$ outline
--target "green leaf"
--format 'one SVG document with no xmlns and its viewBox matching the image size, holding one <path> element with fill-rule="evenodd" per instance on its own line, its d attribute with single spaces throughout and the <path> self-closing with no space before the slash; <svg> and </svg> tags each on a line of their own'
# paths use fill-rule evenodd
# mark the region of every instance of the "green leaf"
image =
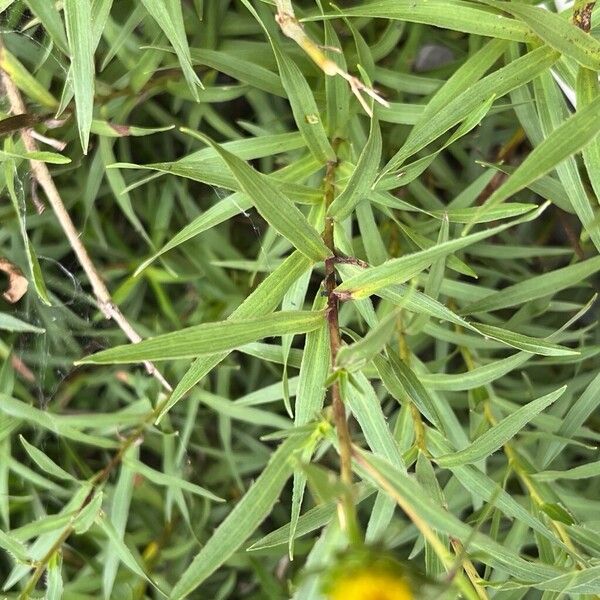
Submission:
<svg viewBox="0 0 600 600">
<path fill-rule="evenodd" d="M 491 222 L 506 218 L 513 218 L 531 211 L 537 205 L 512 202 L 504 205 L 494 207 L 484 213 L 480 212 L 479 207 L 472 207 L 451 209 L 444 211 L 432 211 L 431 214 L 436 217 L 441 218 L 447 216 L 448 220 L 453 223 L 471 223 L 475 218 L 477 223 Z"/>
<path fill-rule="evenodd" d="M 327 386 L 326 382 L 330 366 L 330 357 L 329 334 L 327 323 L 325 319 L 320 327 L 307 334 L 301 365 L 294 409 L 295 414 L 294 425 L 301 428 L 318 417 L 323 405 Z M 300 516 L 300 511 L 306 483 L 306 474 L 297 470 L 294 474 L 290 528 L 289 533 L 289 556 L 293 557 L 295 539 Z M 322 306 L 325 302 L 325 298 L 316 298 L 314 308 Z"/>
<path fill-rule="evenodd" d="M 62 556 L 59 552 L 55 552 L 49 560 L 47 576 L 45 600 L 62 600 L 64 588 L 62 574 Z"/>
<path fill-rule="evenodd" d="M 493 0 L 478 0 L 478 2 L 491 6 L 499 10 L 511 14 L 521 20 L 547 44 L 567 56 L 573 59 L 583 66 L 596 71 L 600 70 L 600 43 L 593 36 L 589 35 L 572 22 L 559 15 L 539 6 L 530 6 L 526 4 Z"/>
<path fill-rule="evenodd" d="M 34 14 L 38 17 L 44 28 L 48 33 L 52 40 L 63 53 L 68 54 L 68 43 L 63 24 L 59 12 L 54 3 L 43 0 L 27 0 L 27 4 Z"/>
<path fill-rule="evenodd" d="M 365 366 L 376 354 L 380 352 L 389 341 L 391 337 L 396 334 L 396 328 L 400 311 L 396 309 L 387 315 L 373 328 L 362 338 L 349 345 L 345 345 L 340 348 L 337 355 L 336 366 L 352 372 Z"/>
<path fill-rule="evenodd" d="M 127 191 L 124 179 L 120 171 L 114 168 L 106 168 L 115 162 L 115 159 L 112 148 L 112 142 L 106 137 L 101 137 L 99 145 L 100 154 L 105 170 L 105 175 L 117 203 L 126 217 L 142 237 L 150 245 L 152 244 L 150 239 L 133 208 L 131 197 Z"/>
<path fill-rule="evenodd" d="M 286 97 L 286 93 L 283 87 L 280 77 L 275 73 L 254 61 L 243 58 L 245 57 L 231 55 L 226 52 L 202 48 L 192 48 L 191 55 L 194 63 L 204 65 L 224 73 L 235 79 L 277 96 Z"/>
<path fill-rule="evenodd" d="M 246 211 L 252 207 L 252 201 L 248 196 L 242 193 L 236 192 L 223 199 L 193 220 L 176 234 L 155 254 L 140 265 L 137 269 L 135 274 L 136 276 L 160 256 L 205 231 L 227 220 L 240 213 Z M 296 169 L 283 169 L 277 173 L 282 176 L 282 186 L 298 176 Z M 307 168 L 311 171 L 313 167 L 318 166 L 311 156 Z"/>
<path fill-rule="evenodd" d="M 379 400 L 373 388 L 364 374 L 359 372 L 353 376 L 356 386 L 350 381 L 342 387 L 346 393 L 344 398 L 359 424 L 369 446 L 375 455 L 384 457 L 395 465 L 401 470 L 405 470 L 405 466 L 397 443 L 388 426 Z"/>
<path fill-rule="evenodd" d="M 545 502 L 541 505 L 541 509 L 554 521 L 558 521 L 567 525 L 573 525 L 575 522 L 571 514 L 563 507 L 556 503 L 551 503 Z"/>
<path fill-rule="evenodd" d="M 324 319 L 324 311 L 288 311 L 273 314 L 268 319 L 260 318 L 240 320 L 230 320 L 203 324 L 190 327 L 144 340 L 138 343 L 119 346 L 91 355 L 77 362 L 77 364 L 109 364 L 138 362 L 146 360 L 152 361 L 194 357 L 232 350 L 245 344 L 262 338 L 282 335 L 290 333 L 305 333 L 319 327 Z"/>
<path fill-rule="evenodd" d="M 441 373 L 429 374 L 422 374 L 418 377 L 424 385 L 433 390 L 439 390 L 458 391 L 471 390 L 491 383 L 499 379 L 519 367 L 530 359 L 532 355 L 528 352 L 520 352 L 507 357 L 496 360 L 482 366 L 475 368 L 464 373 L 452 374 Z"/>
<path fill-rule="evenodd" d="M 562 436 L 565 440 L 551 441 L 541 452 L 542 458 L 542 464 L 546 465 L 564 449 L 567 439 L 571 438 L 574 434 L 597 409 L 600 403 L 600 373 L 587 386 L 584 391 L 574 403 L 570 407 L 562 419 L 560 426 L 556 432 L 558 436 Z"/>
<path fill-rule="evenodd" d="M 77 535 L 81 535 L 87 532 L 93 525 L 101 512 L 104 495 L 102 490 L 96 490 L 91 500 L 78 512 L 73 521 L 73 530 Z"/>
<path fill-rule="evenodd" d="M 284 441 L 274 453 L 265 468 L 243 497 L 215 531 L 178 580 L 170 595 L 171 600 L 179 600 L 186 597 L 199 586 L 235 552 L 240 548 L 270 513 L 284 485 L 291 475 L 293 468 L 290 458 L 307 440 L 301 436 L 293 436 Z"/>
<path fill-rule="evenodd" d="M 290 287 L 311 265 L 310 261 L 298 251 L 291 255 L 268 277 L 260 285 L 232 314 L 228 319 L 233 321 L 267 315 L 276 308 Z M 222 352 L 197 359 L 179 382 L 159 416 L 159 421 L 172 406 L 180 400 L 186 392 L 205 376 L 222 360 L 227 356 L 228 352 Z"/>
<path fill-rule="evenodd" d="M 94 133 L 104 137 L 114 138 L 129 137 L 129 136 L 136 137 L 145 136 L 172 130 L 175 125 L 169 125 L 162 127 L 142 127 L 131 125 L 117 124 L 102 120 L 94 119 L 91 126 L 91 131 Z"/>
<path fill-rule="evenodd" d="M 4 165 L 4 173 L 6 186 L 13 205 L 14 210 L 17 216 L 20 231 L 24 246 L 31 278 L 38 296 L 43 303 L 50 306 L 51 302 L 41 270 L 36 252 L 29 238 L 26 225 L 26 205 L 23 191 L 21 187 L 17 188 L 15 185 L 15 165 L 13 160 L 7 160 Z M 13 327 L 17 320 L 13 318 Z"/>
<path fill-rule="evenodd" d="M 385 167 L 380 178 L 388 172 L 399 168 L 408 157 L 422 149 L 460 122 L 467 118 L 491 97 L 499 98 L 513 90 L 527 83 L 552 66 L 557 60 L 559 56 L 557 52 L 547 47 L 541 47 L 513 61 L 464 89 L 458 88 L 458 95 L 453 85 L 450 89 L 442 88 L 437 94 L 439 109 L 434 113 L 426 113 L 412 131 L 404 144 Z M 485 61 L 483 66 L 489 68 L 489 63 Z M 490 57 L 498 56 L 494 53 L 490 52 Z M 441 104 L 443 98 L 446 105 Z M 497 50 L 493 45 L 491 50 Z"/>
<path fill-rule="evenodd" d="M 118 479 L 114 488 L 111 501 L 110 517 L 114 535 L 122 543 L 129 515 L 134 488 L 135 473 L 129 466 L 122 464 L 119 470 Z M 106 558 L 103 565 L 102 580 L 103 595 L 105 600 L 111 598 L 118 567 L 121 560 L 120 554 L 116 550 L 117 542 L 111 540 Z M 124 455 L 125 459 L 131 458 L 137 459 L 139 452 L 139 447 L 135 446 L 128 449 Z"/>
<path fill-rule="evenodd" d="M 597 461 L 577 466 L 565 471 L 551 470 L 533 474 L 532 476 L 538 481 L 551 482 L 558 479 L 577 480 L 597 477 L 600 476 L 600 461 Z"/>
<path fill-rule="evenodd" d="M 441 456 L 435 459 L 438 465 L 446 468 L 452 466 L 474 463 L 487 457 L 500 448 L 518 433 L 535 417 L 558 399 L 564 393 L 566 385 L 555 391 L 530 402 L 505 418 L 474 440 L 470 446 L 454 453 Z"/>
<path fill-rule="evenodd" d="M 28 97 L 45 107 L 51 109 L 56 109 L 58 105 L 56 98 L 32 75 L 18 59 L 3 46 L 0 50 L 0 68 L 6 72 L 17 87 Z"/>
<path fill-rule="evenodd" d="M 121 537 L 117 532 L 111 522 L 107 519 L 105 515 L 99 515 L 96 522 L 110 541 L 113 549 L 125 566 L 134 573 L 153 585 L 155 585 L 145 572 L 136 559 Z"/>
<path fill-rule="evenodd" d="M 65 0 L 64 5 L 65 21 L 71 61 L 78 128 L 80 140 L 84 153 L 87 153 L 90 133 L 93 116 L 94 100 L 94 49 L 90 25 L 92 21 L 92 17 L 90 0 Z"/>
<path fill-rule="evenodd" d="M 67 472 L 40 450 L 32 445 L 20 434 L 19 438 L 24 448 L 34 462 L 44 471 L 51 476 L 61 480 L 74 481 L 75 479 L 71 474 Z"/>
<path fill-rule="evenodd" d="M 223 502 L 224 500 L 201 486 L 194 484 L 175 476 L 160 472 L 144 464 L 138 460 L 130 458 L 126 458 L 124 462 L 131 470 L 152 482 L 160 486 L 173 487 L 188 491 L 196 495 L 204 497 L 216 502 Z"/>
<path fill-rule="evenodd" d="M 326 258 L 331 253 L 315 229 L 308 222 L 305 217 L 282 190 L 276 189 L 269 178 L 257 172 L 248 164 L 202 134 L 198 134 L 188 130 L 188 133 L 210 145 L 223 159 L 239 183 L 243 190 L 251 199 L 258 211 L 269 224 L 306 256 L 317 262 Z"/>
<path fill-rule="evenodd" d="M 20 562 L 27 563 L 29 559 L 27 549 L 22 542 L 12 537 L 11 535 L 0 530 L 0 547 Z"/>
<path fill-rule="evenodd" d="M 348 279 L 336 288 L 336 292 L 350 295 L 354 298 L 364 298 L 388 286 L 404 282 L 418 274 L 430 265 L 435 260 L 450 254 L 477 242 L 492 236 L 513 226 L 520 221 L 514 221 L 487 230 L 443 243 L 427 249 L 387 261 L 381 265 L 367 269 L 360 274 Z M 527 220 L 538 215 L 537 211 L 523 219 Z"/>
<path fill-rule="evenodd" d="M 302 536 L 317 530 L 328 524 L 336 514 L 337 501 L 331 500 L 313 507 L 300 516 L 295 535 L 296 540 Z M 248 552 L 260 551 L 267 548 L 271 548 L 288 544 L 290 537 L 291 524 L 288 523 L 276 530 L 271 532 L 257 541 L 247 548 Z M 369 485 L 362 483 L 355 486 L 355 499 L 357 505 L 361 503 L 364 499 L 369 498 L 374 492 L 373 488 Z"/>
<path fill-rule="evenodd" d="M 177 0 L 141 0 L 143 5 L 159 26 L 163 31 L 176 52 L 178 58 L 186 80 L 192 93 L 196 100 L 198 100 L 198 87 L 202 88 L 203 86 L 192 66 L 190 51 L 186 36 L 181 3 Z"/>
<path fill-rule="evenodd" d="M 378 120 L 374 117 L 371 121 L 371 127 L 369 137 L 362 151 L 355 167 L 342 192 L 332 202 L 328 210 L 328 214 L 338 221 L 342 221 L 350 215 L 358 203 L 366 197 L 374 182 L 381 158 L 382 148 L 382 138 Z"/>
<path fill-rule="evenodd" d="M 524 281 L 512 285 L 488 295 L 481 299 L 468 305 L 461 313 L 470 314 L 482 312 L 488 312 L 524 303 L 539 298 L 555 294 L 566 288 L 576 285 L 600 269 L 600 257 L 595 257 L 544 274 L 531 277 Z"/>
<path fill-rule="evenodd" d="M 600 85 L 597 72 L 580 66 L 577 76 L 577 108 L 579 110 L 593 102 L 596 98 L 600 97 Z M 584 161 L 588 175 L 598 202 L 600 202 L 600 139 L 597 135 L 584 147 L 582 152 Z"/>
<path fill-rule="evenodd" d="M 283 86 L 292 109 L 297 128 L 303 136 L 307 146 L 317 161 L 324 163 L 335 160 L 335 153 L 328 139 L 319 110 L 310 87 L 301 71 L 292 58 L 288 57 L 285 51 L 281 46 L 277 38 L 270 35 L 269 31 L 251 5 L 245 2 L 246 7 L 252 12 L 263 28 L 269 40 L 276 58 Z"/>
<path fill-rule="evenodd" d="M 473 325 L 481 334 L 501 341 L 512 347 L 544 356 L 561 356 L 576 355 L 580 352 L 542 339 L 535 338 L 497 327 L 478 323 Z"/>
<path fill-rule="evenodd" d="M 367 0 L 356 7 L 346 8 L 331 15 L 333 17 L 343 16 L 394 19 L 416 23 L 421 23 L 443 28 L 497 38 L 519 41 L 532 41 L 536 38 L 533 33 L 527 26 L 512 19 L 491 13 L 463 0 L 430 0 L 420 3 L 416 3 L 412 0 Z"/>
<path fill-rule="evenodd" d="M 0 330 L 15 332 L 26 332 L 40 334 L 45 333 L 45 329 L 34 326 L 8 314 L 0 311 Z"/>
<path fill-rule="evenodd" d="M 558 177 L 564 188 L 568 202 L 594 243 L 597 249 L 600 249 L 600 233 L 594 213 L 586 187 L 580 175 L 579 166 L 574 156 L 569 156 L 555 166 Z M 544 73 L 534 83 L 535 96 L 538 104 L 539 121 L 544 135 L 547 138 L 565 124 L 571 112 L 565 101 L 563 93 L 550 73 Z"/>
<path fill-rule="evenodd" d="M 579 110 L 550 133 L 543 142 L 533 149 L 519 166 L 500 188 L 494 192 L 480 209 L 480 214 L 485 214 L 486 210 L 501 203 L 555 167 L 562 161 L 580 151 L 600 133 L 600 123 L 596 117 L 600 106 L 600 97 L 597 97 L 589 104 Z"/>
<path fill-rule="evenodd" d="M 34 423 L 38 426 L 55 434 L 80 442 L 104 448 L 113 448 L 118 447 L 118 443 L 110 439 L 104 437 L 87 434 L 72 426 L 61 415 L 57 415 L 45 410 L 38 409 L 24 402 L 15 399 L 4 394 L 0 394 L 0 411 L 6 414 L 25 421 L 29 423 Z"/>
</svg>

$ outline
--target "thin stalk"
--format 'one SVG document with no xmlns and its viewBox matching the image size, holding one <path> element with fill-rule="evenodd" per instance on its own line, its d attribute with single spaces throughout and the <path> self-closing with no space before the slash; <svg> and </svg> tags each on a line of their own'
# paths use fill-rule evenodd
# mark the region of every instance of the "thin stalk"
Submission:
<svg viewBox="0 0 600 600">
<path fill-rule="evenodd" d="M 344 489 L 339 511 L 340 523 L 342 529 L 346 531 L 351 542 L 360 543 L 362 539 L 359 529 L 355 504 L 352 492 L 352 443 L 347 421 L 346 411 L 340 388 L 339 380 L 335 378 L 331 386 L 331 402 L 333 417 L 339 443 L 340 465 L 340 476 Z M 330 347 L 330 362 L 332 369 L 336 367 L 337 356 L 341 345 L 341 337 L 339 325 L 339 299 L 335 292 L 337 282 L 335 266 L 336 254 L 334 235 L 334 222 L 332 218 L 326 215 L 323 236 L 324 242 L 331 251 L 331 255 L 325 262 L 325 291 L 327 295 L 327 317 Z M 325 211 L 329 208 L 335 197 L 335 173 L 338 162 L 330 161 L 327 165 L 324 183 L 324 189 Z M 340 142 L 334 143 L 334 150 Z"/>
</svg>

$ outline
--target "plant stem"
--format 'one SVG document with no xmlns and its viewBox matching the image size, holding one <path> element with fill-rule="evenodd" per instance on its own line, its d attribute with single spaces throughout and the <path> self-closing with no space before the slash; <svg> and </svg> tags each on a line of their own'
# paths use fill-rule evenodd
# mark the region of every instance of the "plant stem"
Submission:
<svg viewBox="0 0 600 600">
<path fill-rule="evenodd" d="M 346 411 L 341 392 L 339 380 L 335 378 L 331 386 L 331 403 L 334 422 L 338 438 L 340 459 L 340 477 L 344 487 L 344 491 L 340 507 L 340 523 L 343 529 L 347 531 L 350 542 L 359 543 L 363 540 L 360 534 L 352 490 L 352 443 L 347 421 Z M 331 368 L 335 369 L 338 354 L 341 344 L 341 338 L 339 326 L 339 299 L 335 292 L 337 286 L 335 264 L 337 255 L 335 247 L 334 234 L 334 220 L 326 214 L 323 240 L 331 252 L 331 256 L 325 261 L 325 289 L 327 296 L 327 316 L 330 346 Z M 335 192 L 335 173 L 338 161 L 330 161 L 327 165 L 324 183 L 324 198 L 326 211 L 334 200 Z M 337 139 L 333 145 L 335 151 L 340 143 Z"/>
</svg>

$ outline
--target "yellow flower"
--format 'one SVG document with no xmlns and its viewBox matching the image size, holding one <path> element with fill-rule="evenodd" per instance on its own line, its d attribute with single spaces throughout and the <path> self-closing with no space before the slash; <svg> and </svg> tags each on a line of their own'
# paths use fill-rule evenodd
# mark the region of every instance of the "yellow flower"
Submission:
<svg viewBox="0 0 600 600">
<path fill-rule="evenodd" d="M 328 600 L 413 600 L 413 595 L 406 579 L 387 570 L 365 569 L 342 575 L 337 578 L 329 593 Z"/>
</svg>

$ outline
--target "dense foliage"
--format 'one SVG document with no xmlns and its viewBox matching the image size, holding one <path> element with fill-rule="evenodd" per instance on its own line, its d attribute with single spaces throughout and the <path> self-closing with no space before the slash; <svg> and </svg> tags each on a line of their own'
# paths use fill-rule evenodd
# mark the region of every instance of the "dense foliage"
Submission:
<svg viewBox="0 0 600 600">
<path fill-rule="evenodd" d="M 600 462 L 598 458 L 600 386 L 597 311 L 600 175 L 600 48 L 594 4 L 488 0 L 347 0 L 334 5 L 322 0 L 0 0 L 0 162 L 0 270 L 5 276 L 0 311 L 0 568 L 6 598 L 169 598 L 337 600 L 455 598 L 511 600 L 600 597 Z"/>
</svg>

